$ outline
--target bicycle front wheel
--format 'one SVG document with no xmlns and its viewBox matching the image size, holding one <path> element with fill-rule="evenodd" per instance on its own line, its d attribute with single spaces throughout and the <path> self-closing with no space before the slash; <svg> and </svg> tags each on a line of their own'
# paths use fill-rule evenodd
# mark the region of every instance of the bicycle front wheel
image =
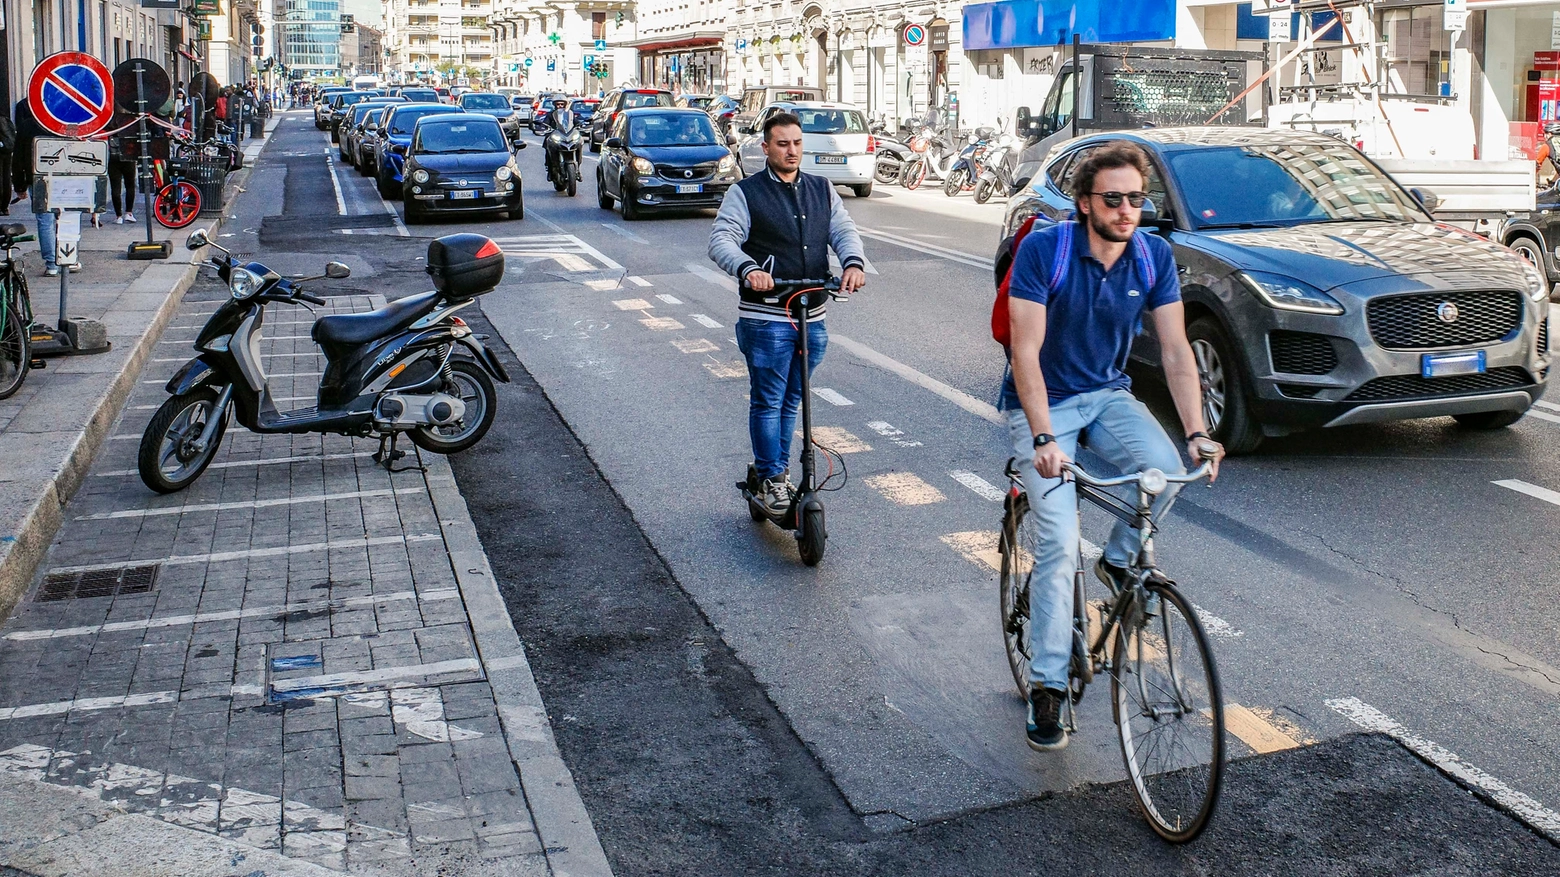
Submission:
<svg viewBox="0 0 1560 877">
<path fill-rule="evenodd" d="M 1137 626 L 1124 619 L 1117 633 L 1112 664 L 1112 690 L 1115 715 L 1125 764 L 1135 794 L 1154 832 L 1172 843 L 1185 843 L 1201 834 L 1212 814 L 1220 791 L 1224 757 L 1224 719 L 1220 685 L 1207 637 L 1188 601 L 1171 585 L 1159 581 L 1146 586 L 1151 599 Z"/>
<path fill-rule="evenodd" d="M 1030 588 L 1036 536 L 1033 520 L 1029 514 L 1028 498 L 1024 495 L 1010 496 L 1005 500 L 1006 510 L 999 538 L 1000 572 L 999 591 L 1001 614 L 1001 628 L 1010 670 L 1021 697 L 1028 698 L 1031 661 L 1030 618 Z"/>
<path fill-rule="evenodd" d="M 180 180 L 166 185 L 155 196 L 153 206 L 154 218 L 163 226 L 170 229 L 178 229 L 189 225 L 197 218 L 202 207 L 202 198 L 199 188 L 189 181 Z"/>
<path fill-rule="evenodd" d="M 8 398 L 18 391 L 25 380 L 31 363 L 30 342 L 30 317 L 23 296 L 16 294 L 10 287 L 14 279 L 0 286 L 0 399 Z"/>
</svg>

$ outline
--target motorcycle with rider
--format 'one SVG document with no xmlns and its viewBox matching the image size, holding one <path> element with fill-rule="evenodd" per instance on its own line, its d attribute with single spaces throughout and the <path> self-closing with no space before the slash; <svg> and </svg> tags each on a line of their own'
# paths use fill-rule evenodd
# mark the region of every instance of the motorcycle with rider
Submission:
<svg viewBox="0 0 1560 877">
<path fill-rule="evenodd" d="M 571 198 L 576 194 L 578 182 L 582 179 L 579 169 L 582 161 L 583 136 L 581 128 L 566 99 L 557 99 L 547 117 L 549 129 L 543 141 L 547 179 L 554 185 L 556 191 L 566 191 Z"/>
</svg>

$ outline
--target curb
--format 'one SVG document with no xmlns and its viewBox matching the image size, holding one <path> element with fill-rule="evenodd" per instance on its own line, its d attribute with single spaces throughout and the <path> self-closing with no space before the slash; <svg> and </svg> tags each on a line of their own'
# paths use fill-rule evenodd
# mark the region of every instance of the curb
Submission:
<svg viewBox="0 0 1560 877">
<path fill-rule="evenodd" d="M 178 277 L 174 279 L 166 297 L 120 369 L 97 400 L 80 436 L 50 481 L 25 514 L 11 540 L 10 550 L 0 557 L 0 620 L 6 619 L 29 588 L 43 558 L 64 520 L 63 508 L 82 483 L 95 456 L 115 423 L 160 335 L 176 313 L 183 296 L 195 281 L 201 262 L 187 262 Z M 132 291 L 150 275 L 172 274 L 157 269 L 180 264 L 172 260 L 151 267 L 126 289 Z M 248 163 L 229 178 L 226 184 L 240 189 L 254 167 Z M 212 218 L 205 226 L 217 231 L 225 221 L 225 215 Z M 188 231 L 173 234 L 175 249 L 182 252 L 182 242 Z M 266 134 L 262 145 L 268 142 L 274 126 Z"/>
<path fill-rule="evenodd" d="M 447 459 L 441 455 L 419 452 L 430 494 L 472 628 L 473 637 L 495 699 L 511 758 L 518 770 L 524 793 L 552 873 L 558 877 L 612 877 L 613 872 L 570 772 L 557 747 L 547 714 L 521 643 Z"/>
</svg>

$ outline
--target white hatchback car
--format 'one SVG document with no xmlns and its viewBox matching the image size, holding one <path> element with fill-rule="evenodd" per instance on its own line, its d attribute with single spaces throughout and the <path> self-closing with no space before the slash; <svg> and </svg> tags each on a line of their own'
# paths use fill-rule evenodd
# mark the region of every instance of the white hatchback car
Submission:
<svg viewBox="0 0 1560 877">
<path fill-rule="evenodd" d="M 876 165 L 875 140 L 869 133 L 864 115 L 851 104 L 807 101 L 775 103 L 764 108 L 750 128 L 738 132 L 740 139 L 736 147 L 745 176 L 761 172 L 766 162 L 762 148 L 764 122 L 776 113 L 789 112 L 799 117 L 803 133 L 803 155 L 801 171 L 826 178 L 836 184 L 850 187 L 859 198 L 871 195 Z"/>
</svg>

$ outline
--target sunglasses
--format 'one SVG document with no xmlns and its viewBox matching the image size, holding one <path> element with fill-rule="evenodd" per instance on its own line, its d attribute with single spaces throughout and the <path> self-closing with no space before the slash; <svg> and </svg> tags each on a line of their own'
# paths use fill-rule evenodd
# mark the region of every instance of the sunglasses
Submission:
<svg viewBox="0 0 1560 877">
<path fill-rule="evenodd" d="M 1126 193 L 1112 191 L 1110 192 L 1095 192 L 1090 194 L 1101 199 L 1107 208 L 1115 209 L 1121 206 L 1124 199 L 1134 208 L 1141 208 L 1148 198 L 1148 194 L 1141 191 Z"/>
</svg>

